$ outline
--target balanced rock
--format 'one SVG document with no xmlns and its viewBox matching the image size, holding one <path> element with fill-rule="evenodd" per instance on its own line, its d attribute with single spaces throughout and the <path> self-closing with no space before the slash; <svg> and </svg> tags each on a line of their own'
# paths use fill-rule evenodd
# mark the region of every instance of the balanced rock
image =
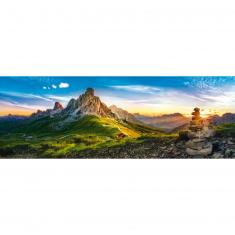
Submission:
<svg viewBox="0 0 235 235">
<path fill-rule="evenodd" d="M 192 119 L 190 123 L 188 134 L 189 141 L 187 142 L 186 143 L 186 151 L 188 155 L 195 156 L 207 156 L 211 154 L 213 149 L 213 147 L 212 143 L 208 141 L 208 137 L 209 138 L 213 136 L 213 129 L 205 125 L 200 115 L 200 110 L 199 108 L 195 108 L 193 113 L 192 111 Z"/>
</svg>

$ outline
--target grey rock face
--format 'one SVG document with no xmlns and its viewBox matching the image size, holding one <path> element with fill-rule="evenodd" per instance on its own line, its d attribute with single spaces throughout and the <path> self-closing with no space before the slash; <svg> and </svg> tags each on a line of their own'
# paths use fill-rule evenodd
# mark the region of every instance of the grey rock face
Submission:
<svg viewBox="0 0 235 235">
<path fill-rule="evenodd" d="M 63 113 L 72 113 L 78 108 L 78 104 L 76 98 L 75 100 L 74 98 L 70 100 L 67 106 L 64 110 Z"/>
<path fill-rule="evenodd" d="M 32 114 L 31 117 L 31 118 L 38 119 L 40 118 L 49 116 L 50 117 L 54 117 L 54 116 L 59 114 L 63 111 L 63 107 L 59 102 L 55 102 L 54 107 L 53 109 L 48 109 L 45 111 L 38 110 L 37 112 Z"/>
<path fill-rule="evenodd" d="M 78 99 L 71 99 L 65 109 L 63 109 L 63 106 L 58 102 L 56 102 L 53 109 L 49 109 L 45 111 L 40 111 L 40 110 L 32 115 L 33 118 L 39 118 L 47 116 L 53 117 L 57 115 L 65 116 L 66 117 L 67 115 L 68 119 L 66 120 L 72 120 L 82 116 L 89 115 L 94 115 L 102 117 L 117 118 L 117 117 L 105 104 L 101 102 L 100 98 L 94 95 L 94 89 L 90 88 L 88 88 L 84 94 L 80 95 Z"/>
<path fill-rule="evenodd" d="M 102 117 L 105 117 L 116 118 L 116 116 L 105 104 L 101 102 L 100 98 L 94 95 L 94 89 L 90 88 L 88 88 L 84 94 L 80 95 L 78 99 L 71 99 L 68 104 L 63 113 L 75 116 L 94 115 Z"/>
<path fill-rule="evenodd" d="M 115 114 L 116 114 L 117 117 L 122 120 L 130 122 L 140 123 L 140 121 L 136 119 L 134 115 L 128 112 L 127 111 L 117 107 L 118 106 L 113 105 L 109 107 L 111 111 Z"/>
</svg>

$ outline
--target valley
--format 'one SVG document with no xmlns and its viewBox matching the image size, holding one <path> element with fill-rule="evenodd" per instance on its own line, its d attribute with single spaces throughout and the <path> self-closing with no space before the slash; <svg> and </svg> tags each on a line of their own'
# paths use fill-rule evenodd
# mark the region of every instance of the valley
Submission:
<svg viewBox="0 0 235 235">
<path fill-rule="evenodd" d="M 188 130 L 190 118 L 187 118 L 178 113 L 170 115 L 165 115 L 158 117 L 146 117 L 131 114 L 124 110 L 115 106 L 109 107 L 101 101 L 99 97 L 95 96 L 95 92 L 92 88 L 88 88 L 85 93 L 81 95 L 76 99 L 71 99 L 65 108 L 57 101 L 53 108 L 45 111 L 39 110 L 28 117 L 9 116 L 0 118 L 0 157 L 3 158 L 192 158 L 185 150 L 186 143 L 189 139 L 185 133 Z M 222 121 L 217 125 L 213 125 L 213 129 L 215 133 L 214 137 L 209 140 L 213 147 L 213 152 L 204 157 L 208 158 L 235 158 L 235 145 L 234 141 L 235 133 L 235 126 L 233 122 L 229 123 L 223 123 Z M 194 158 L 200 158 L 203 157 L 199 155 Z M 219 118 L 215 117 L 218 123 Z"/>
</svg>

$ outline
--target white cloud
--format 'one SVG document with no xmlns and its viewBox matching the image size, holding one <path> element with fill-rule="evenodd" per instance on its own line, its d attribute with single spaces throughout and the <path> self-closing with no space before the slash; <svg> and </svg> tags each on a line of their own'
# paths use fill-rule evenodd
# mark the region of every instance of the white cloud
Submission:
<svg viewBox="0 0 235 235">
<path fill-rule="evenodd" d="M 151 86 L 137 85 L 118 85 L 120 86 L 116 85 L 118 86 L 111 86 L 112 88 L 122 90 L 134 92 L 138 92 L 143 93 L 153 94 L 161 90 L 159 89 L 161 88 Z"/>
<path fill-rule="evenodd" d="M 115 104 L 117 106 L 127 110 L 131 112 L 148 113 L 152 114 L 157 115 L 165 113 L 171 113 L 180 112 L 184 114 L 190 114 L 194 107 L 198 106 L 204 108 L 206 100 L 198 96 L 193 94 L 189 94 L 181 91 L 175 90 L 162 90 L 151 95 L 151 98 L 147 95 L 143 97 L 143 94 L 138 97 L 132 98 L 130 97 L 129 99 L 118 96 L 119 97 L 113 96 L 102 96 L 102 100 L 109 105 Z"/>
<path fill-rule="evenodd" d="M 70 84 L 61 82 L 59 85 L 59 88 L 68 88 L 70 86 L 68 85 Z"/>
<path fill-rule="evenodd" d="M 210 104 L 210 106 L 219 108 L 230 107 L 234 107 L 235 101 L 235 95 L 234 90 L 235 92 L 235 86 L 231 85 L 231 86 L 217 88 L 213 88 L 209 89 L 205 92 L 199 95 L 204 99 L 205 99 L 208 104 Z"/>
<path fill-rule="evenodd" d="M 5 95 L 19 98 L 34 99 L 39 99 L 47 101 L 52 101 L 52 100 L 40 95 L 37 95 L 25 93 L 11 92 L 0 92 L 0 94 L 1 94 Z"/>
<path fill-rule="evenodd" d="M 52 83 L 52 88 L 55 89 L 57 88 L 57 85 L 53 84 Z"/>
<path fill-rule="evenodd" d="M 9 107 L 16 107 L 29 110 L 44 110 L 50 107 L 46 107 L 37 105 L 31 105 L 23 103 L 6 101 L 0 101 L 0 104 L 5 106 L 7 107 L 11 106 Z"/>
<path fill-rule="evenodd" d="M 62 96 L 49 95 L 45 96 L 48 98 L 56 101 L 57 100 L 64 101 L 68 101 L 73 97 L 68 96 L 70 97 Z"/>
<path fill-rule="evenodd" d="M 45 86 L 43 86 L 43 89 L 46 90 L 48 88 Z"/>
</svg>

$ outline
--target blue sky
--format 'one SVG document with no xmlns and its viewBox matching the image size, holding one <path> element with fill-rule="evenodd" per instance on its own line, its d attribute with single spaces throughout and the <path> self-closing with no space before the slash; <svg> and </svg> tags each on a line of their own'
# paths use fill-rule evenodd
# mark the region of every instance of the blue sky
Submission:
<svg viewBox="0 0 235 235">
<path fill-rule="evenodd" d="M 108 105 L 114 104 L 131 112 L 137 112 L 150 115 L 179 112 L 188 115 L 195 106 L 201 107 L 205 115 L 217 113 L 221 114 L 227 112 L 235 112 L 235 77 L 0 77 L 0 115 L 6 115 L 7 113 L 20 114 L 29 114 L 38 109 L 42 109 L 52 108 L 55 101 L 60 101 L 65 107 L 69 99 L 78 97 L 88 87 L 93 87 L 97 96 L 98 96 Z"/>
</svg>

